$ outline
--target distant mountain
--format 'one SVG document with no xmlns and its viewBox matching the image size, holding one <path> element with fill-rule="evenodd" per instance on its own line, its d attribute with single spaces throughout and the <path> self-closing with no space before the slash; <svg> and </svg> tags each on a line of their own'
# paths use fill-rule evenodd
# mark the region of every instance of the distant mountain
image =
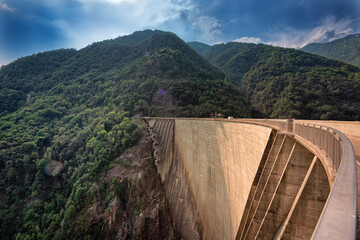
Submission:
<svg viewBox="0 0 360 240">
<path fill-rule="evenodd" d="M 225 72 L 229 77 L 229 81 L 239 85 L 256 110 L 262 113 L 264 117 L 279 118 L 293 117 L 298 118 L 315 119 L 360 120 L 360 71 L 357 67 L 340 62 L 304 52 L 299 50 L 281 48 L 258 44 L 239 43 L 231 42 L 231 43 L 215 45 L 205 50 L 202 55 Z"/>
<path fill-rule="evenodd" d="M 141 31 L 131 35 L 96 43 L 78 51 L 72 49 L 51 51 L 19 59 L 0 68 L 0 239 L 136 239 L 172 239 L 174 235 L 161 189 L 151 158 L 151 140 L 145 138 L 142 143 L 147 142 L 150 149 L 140 143 L 136 149 L 132 148 L 145 133 L 145 125 L 140 116 L 210 117 L 216 113 L 238 117 L 251 117 L 251 107 L 244 99 L 239 88 L 226 81 L 226 75 L 207 61 L 174 34 L 160 31 Z M 155 205 L 153 197 L 148 197 L 147 193 L 159 197 Z M 161 228 L 153 229 L 153 224 L 158 224 Z"/>
<path fill-rule="evenodd" d="M 207 49 L 211 46 L 200 42 L 194 41 L 192 42 L 187 42 L 188 45 L 197 52 L 201 54 Z"/>
<path fill-rule="evenodd" d="M 218 44 L 211 47 L 205 50 L 202 55 L 212 63 L 217 66 L 221 69 L 229 76 L 231 81 L 236 84 L 239 85 L 245 73 L 246 73 L 263 57 L 264 51 L 268 51 L 273 48 L 269 47 L 269 48 L 264 45 L 259 46 L 255 44 L 231 42 L 226 44 Z"/>
<path fill-rule="evenodd" d="M 46 97 L 47 91 L 58 85 L 64 85 L 83 84 L 90 81 L 109 81 L 122 82 L 126 79 L 138 82 L 137 87 L 144 86 L 140 84 L 155 78 L 161 78 L 164 83 L 152 83 L 153 90 L 146 95 L 146 100 L 150 105 L 156 91 L 163 88 L 174 97 L 173 102 L 179 109 L 178 116 L 210 116 L 210 112 L 204 113 L 198 111 L 190 113 L 186 106 L 194 106 L 201 103 L 193 98 L 204 98 L 196 87 L 203 88 L 203 84 L 197 86 L 197 81 L 213 81 L 209 84 L 222 84 L 225 77 L 224 73 L 207 62 L 178 37 L 172 33 L 157 31 L 141 31 L 128 36 L 96 43 L 78 51 L 74 50 L 59 50 L 42 53 L 22 58 L 1 68 L 0 75 L 0 113 L 12 112 L 25 105 L 26 95 L 33 91 L 33 98 L 42 94 Z M 184 97 L 179 90 L 180 86 L 191 89 L 197 93 L 190 98 Z M 242 115 L 244 104 L 240 104 L 236 114 Z M 218 106 L 217 113 L 223 111 Z M 233 90 L 238 91 L 236 87 L 232 86 Z M 90 90 L 95 94 L 95 90 Z"/>
<path fill-rule="evenodd" d="M 360 34 L 353 34 L 341 39 L 338 39 L 331 42 L 325 43 L 312 43 L 307 45 L 300 50 L 304 50 L 303 51 L 323 56 L 329 58 L 341 61 L 360 67 Z"/>
</svg>

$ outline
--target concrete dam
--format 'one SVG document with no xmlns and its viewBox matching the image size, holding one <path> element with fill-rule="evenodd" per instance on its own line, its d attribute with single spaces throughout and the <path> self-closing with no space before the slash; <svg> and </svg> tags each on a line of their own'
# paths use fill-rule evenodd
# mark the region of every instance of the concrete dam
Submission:
<svg viewBox="0 0 360 240">
<path fill-rule="evenodd" d="M 360 154 L 360 123 L 352 122 L 256 119 L 192 119 L 170 118 L 145 118 L 152 136 L 155 162 L 162 181 L 164 191 L 173 224 L 183 239 L 355 239 L 358 223 L 359 199 L 357 191 L 357 170 L 360 166 L 356 159 Z"/>
</svg>

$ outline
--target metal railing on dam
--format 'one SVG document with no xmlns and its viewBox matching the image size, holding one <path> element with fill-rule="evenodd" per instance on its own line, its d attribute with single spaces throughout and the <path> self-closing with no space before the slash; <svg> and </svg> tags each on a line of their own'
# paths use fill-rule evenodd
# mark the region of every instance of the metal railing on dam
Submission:
<svg viewBox="0 0 360 240">
<path fill-rule="evenodd" d="M 336 171 L 338 171 L 341 163 L 343 148 L 343 144 L 342 140 L 340 136 L 335 129 L 328 127 L 320 125 L 307 123 L 295 123 L 295 129 L 294 133 L 304 138 L 324 150 L 331 160 Z M 347 161 L 349 160 L 344 160 Z"/>
<path fill-rule="evenodd" d="M 300 145 L 304 146 L 316 156 L 319 152 L 324 153 L 335 173 L 335 180 L 329 180 L 331 189 L 329 195 L 324 199 L 325 204 L 318 216 L 317 222 L 312 234 L 307 239 L 329 239 L 356 239 L 356 200 L 357 195 L 356 188 L 357 175 L 356 170 L 356 158 L 354 152 L 353 146 L 345 135 L 336 129 L 307 121 L 295 120 L 289 119 L 285 120 L 271 119 L 185 119 L 165 118 L 164 121 L 174 120 L 176 127 L 176 119 L 182 127 L 181 130 L 173 131 L 184 137 L 186 146 L 190 146 L 195 144 L 194 149 L 204 146 L 193 141 L 187 138 L 192 131 L 199 131 L 195 134 L 197 135 L 206 133 L 209 138 L 209 132 L 204 132 L 205 129 L 195 130 L 203 124 L 209 125 L 205 122 L 222 123 L 241 123 L 245 126 L 255 125 L 268 127 L 278 132 L 273 141 L 273 146 L 278 141 L 278 150 L 273 153 L 268 153 L 274 158 L 279 158 L 279 154 L 284 154 L 285 164 L 276 188 L 265 214 L 271 214 L 274 209 L 270 209 L 271 205 L 278 201 L 276 193 L 278 189 L 282 191 L 286 188 L 281 179 L 286 177 L 292 171 L 296 168 L 291 169 L 293 163 L 301 164 L 290 159 L 296 153 L 300 153 Z M 297 203 L 294 203 L 287 218 L 286 218 L 276 234 L 274 239 L 280 239 L 282 235 L 287 230 L 286 226 Z M 194 183 L 194 179 L 199 179 L 202 175 L 197 176 L 189 174 L 188 170 L 186 166 L 182 168 L 186 176 L 190 176 L 190 186 Z M 246 224 L 242 227 L 247 230 L 245 237 L 239 237 L 242 239 L 251 239 L 251 231 L 252 225 Z M 188 120 L 198 123 L 192 125 L 192 130 L 181 133 Z M 269 220 L 262 216 L 262 222 L 256 233 L 255 238 L 262 239 L 260 229 L 264 222 Z M 306 191 L 305 187 L 307 180 L 303 180 L 299 193 L 295 194 L 298 199 L 301 195 L 301 191 Z M 266 202 L 267 197 L 262 196 L 268 189 L 264 187 L 260 192 L 261 196 L 260 201 Z M 309 160 L 307 164 L 310 165 L 310 169 L 315 169 L 315 159 L 310 162 L 312 156 L 308 155 Z M 226 137 L 226 125 L 218 124 L 219 131 L 225 132 Z M 279 150 L 287 146 L 291 152 L 287 155 Z M 214 168 L 209 165 L 204 173 L 208 172 L 214 175 Z M 315 171 L 308 170 L 305 179 L 311 178 L 310 173 Z M 262 177 L 267 182 L 272 182 L 269 174 L 268 177 Z M 183 152 L 184 157 L 190 157 L 192 154 Z M 196 188 L 195 195 L 201 193 L 200 188 Z M 171 123 L 164 123 L 164 127 L 168 125 Z M 248 215 L 253 217 L 255 212 Z M 199 155 L 198 158 L 203 159 L 204 157 Z M 226 142 L 232 140 L 225 138 Z M 250 224 L 257 219 L 251 220 Z M 203 163 L 199 162 L 201 168 Z M 159 132 L 160 136 L 164 133 Z M 167 140 L 169 136 L 165 135 Z M 205 226 L 205 232 L 208 231 Z M 226 150 L 224 153 L 229 154 Z M 282 138 L 278 137 L 282 134 Z M 236 155 L 228 155 L 233 157 Z"/>
<path fill-rule="evenodd" d="M 295 122 L 295 133 L 311 142 L 325 151 L 330 158 L 337 173 L 335 181 L 317 226 L 313 235 L 313 239 L 356 239 L 356 232 L 357 220 L 356 216 L 357 192 L 357 185 L 356 159 L 353 147 L 349 140 L 344 134 L 337 130 L 330 127 L 308 123 Z"/>
</svg>

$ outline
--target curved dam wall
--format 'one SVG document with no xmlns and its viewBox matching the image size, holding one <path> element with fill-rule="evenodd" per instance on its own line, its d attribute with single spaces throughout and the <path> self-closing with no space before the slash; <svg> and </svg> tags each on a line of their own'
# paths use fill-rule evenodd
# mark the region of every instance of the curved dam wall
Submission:
<svg viewBox="0 0 360 240">
<path fill-rule="evenodd" d="M 272 129 L 257 125 L 233 123 L 229 122 L 194 120 L 175 120 L 175 138 L 174 142 L 175 152 L 175 158 L 182 162 L 184 166 L 183 168 L 190 183 L 191 191 L 194 197 L 196 207 L 196 211 L 201 221 L 203 229 L 203 235 L 208 239 L 235 239 L 242 216 L 251 187 L 254 178 L 268 142 Z"/>
<path fill-rule="evenodd" d="M 311 239 L 331 189 L 331 185 L 322 162 L 316 155 L 299 142 L 290 134 L 261 124 L 236 121 L 228 121 L 212 119 L 165 119 L 147 118 L 149 129 L 153 137 L 154 155 L 163 186 L 173 224 L 183 239 Z"/>
</svg>

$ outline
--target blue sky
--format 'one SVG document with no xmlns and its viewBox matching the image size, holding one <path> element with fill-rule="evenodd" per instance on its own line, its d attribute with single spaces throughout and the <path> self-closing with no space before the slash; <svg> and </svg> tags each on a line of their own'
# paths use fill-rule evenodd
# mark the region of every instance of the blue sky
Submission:
<svg viewBox="0 0 360 240">
<path fill-rule="evenodd" d="M 233 41 L 262 43 L 285 47 L 298 48 L 312 42 L 327 42 L 354 33 L 360 33 L 360 0 L 354 0 L 0 0 L 0 65 L 9 63 L 19 57 L 28 55 L 42 51 L 63 48 L 73 48 L 80 49 L 94 42 L 129 34 L 135 31 L 146 29 L 158 29 L 173 32 L 186 41 L 199 41 L 210 44 Z"/>
</svg>

